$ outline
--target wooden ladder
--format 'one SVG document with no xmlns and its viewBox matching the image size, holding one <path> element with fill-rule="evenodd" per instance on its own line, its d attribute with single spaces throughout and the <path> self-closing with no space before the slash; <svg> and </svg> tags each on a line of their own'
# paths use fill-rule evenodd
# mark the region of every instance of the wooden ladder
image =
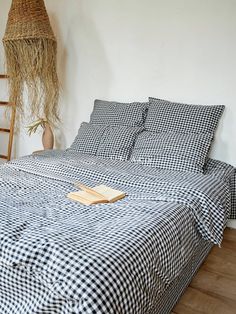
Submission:
<svg viewBox="0 0 236 314">
<path fill-rule="evenodd" d="M 0 128 L 0 132 L 9 133 L 8 147 L 7 154 L 8 155 L 1 155 L 0 153 L 0 158 L 2 159 L 6 159 L 8 162 L 11 158 L 12 149 L 14 132 L 15 118 L 15 108 L 12 103 L 11 103 L 7 101 L 0 101 L 0 107 L 5 106 L 11 106 L 12 108 L 10 122 L 10 128 Z M 1 74 L 0 75 L 0 79 L 7 79 L 8 77 L 7 75 Z"/>
</svg>

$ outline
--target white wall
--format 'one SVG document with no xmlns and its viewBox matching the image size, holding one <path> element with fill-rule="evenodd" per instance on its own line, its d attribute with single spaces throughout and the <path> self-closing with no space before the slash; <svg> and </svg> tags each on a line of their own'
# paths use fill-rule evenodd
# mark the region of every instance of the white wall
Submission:
<svg viewBox="0 0 236 314">
<path fill-rule="evenodd" d="M 63 148 L 69 146 L 76 134 L 81 121 L 88 120 L 93 104 L 93 100 L 97 98 L 126 101 L 141 100 L 146 100 L 148 96 L 154 96 L 182 102 L 206 104 L 225 104 L 227 107 L 216 136 L 216 141 L 212 155 L 216 158 L 226 161 L 236 166 L 236 42 L 235 38 L 236 28 L 236 0 L 230 0 L 83 0 L 45 0 L 54 30 L 58 39 L 58 71 L 62 87 L 61 98 L 61 109 L 62 123 L 57 138 L 58 145 Z M 39 134 L 29 139 L 22 131 L 17 142 L 17 155 L 28 154 L 41 147 Z M 4 27 L 11 0 L 1 0 L 0 17 L 0 37 L 3 37 Z"/>
</svg>

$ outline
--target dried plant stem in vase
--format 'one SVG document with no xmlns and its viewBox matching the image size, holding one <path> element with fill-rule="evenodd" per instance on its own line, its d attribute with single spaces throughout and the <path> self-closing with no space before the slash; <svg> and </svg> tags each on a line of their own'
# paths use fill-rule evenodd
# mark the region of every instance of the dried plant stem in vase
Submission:
<svg viewBox="0 0 236 314">
<path fill-rule="evenodd" d="M 40 118 L 42 119 L 39 119 L 28 126 L 27 125 L 28 133 L 30 136 L 32 133 L 36 133 L 37 130 L 40 126 L 43 130 L 42 139 L 42 145 L 43 143 L 44 150 L 48 150 L 53 149 L 54 145 L 54 135 L 51 127 L 50 124 L 47 119 L 46 119 Z"/>
</svg>

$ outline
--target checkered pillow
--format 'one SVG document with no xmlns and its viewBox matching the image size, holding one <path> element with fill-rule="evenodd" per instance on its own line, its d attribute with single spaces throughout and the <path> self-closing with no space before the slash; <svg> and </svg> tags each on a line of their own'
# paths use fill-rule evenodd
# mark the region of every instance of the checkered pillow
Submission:
<svg viewBox="0 0 236 314">
<path fill-rule="evenodd" d="M 199 105 L 191 105 L 179 103 L 174 103 L 169 101 L 153 98 L 149 98 L 149 104 L 147 116 L 145 123 L 145 130 L 158 133 L 161 132 L 167 132 L 190 133 L 214 133 L 220 118 L 223 112 L 225 107 L 222 105 L 211 105 L 207 106 Z"/>
<path fill-rule="evenodd" d="M 138 136 L 131 157 L 131 161 L 145 165 L 158 168 L 170 170 L 192 172 L 199 173 L 203 173 L 203 168 L 212 141 L 213 135 L 209 133 L 203 134 L 164 133 L 155 133 L 144 131 Z"/>
<path fill-rule="evenodd" d="M 70 148 L 72 150 L 74 150 L 85 154 L 96 155 L 99 145 L 103 135 L 107 128 L 107 126 L 101 125 L 95 125 L 84 122 L 83 122 L 80 127 L 78 133 L 78 134 L 75 139 Z"/>
<path fill-rule="evenodd" d="M 133 102 L 134 103 L 123 103 L 107 101 L 99 100 L 95 100 L 94 107 L 93 111 L 90 118 L 90 123 L 95 124 L 109 125 L 113 125 L 118 126 L 118 125 L 131 126 L 133 127 L 138 126 L 143 126 L 146 115 L 147 107 L 148 103 Z"/>
<path fill-rule="evenodd" d="M 89 123 L 83 122 L 73 143 L 69 149 L 77 151 L 82 153 L 91 155 L 95 155 L 102 158 L 106 158 L 122 160 L 128 160 L 136 137 L 143 129 L 143 127 L 112 126 L 104 125 L 97 125 Z"/>
<path fill-rule="evenodd" d="M 135 140 L 137 136 L 143 129 L 142 127 L 136 127 L 116 126 L 109 126 L 105 132 L 100 143 L 98 150 L 96 155 L 99 157 L 106 158 L 124 160 L 128 160 L 130 156 L 133 146 Z"/>
</svg>

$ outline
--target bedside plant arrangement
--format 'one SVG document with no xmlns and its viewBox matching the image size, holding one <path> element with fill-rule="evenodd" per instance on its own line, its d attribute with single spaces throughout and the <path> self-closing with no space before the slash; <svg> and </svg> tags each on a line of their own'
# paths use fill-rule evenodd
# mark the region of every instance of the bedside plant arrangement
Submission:
<svg viewBox="0 0 236 314">
<path fill-rule="evenodd" d="M 43 130 L 42 141 L 43 146 L 45 150 L 52 149 L 53 149 L 54 143 L 54 137 L 52 129 L 47 119 L 44 119 L 42 118 L 35 121 L 29 125 L 27 127 L 29 136 L 30 136 L 35 133 L 38 129 L 40 126 Z"/>
</svg>

